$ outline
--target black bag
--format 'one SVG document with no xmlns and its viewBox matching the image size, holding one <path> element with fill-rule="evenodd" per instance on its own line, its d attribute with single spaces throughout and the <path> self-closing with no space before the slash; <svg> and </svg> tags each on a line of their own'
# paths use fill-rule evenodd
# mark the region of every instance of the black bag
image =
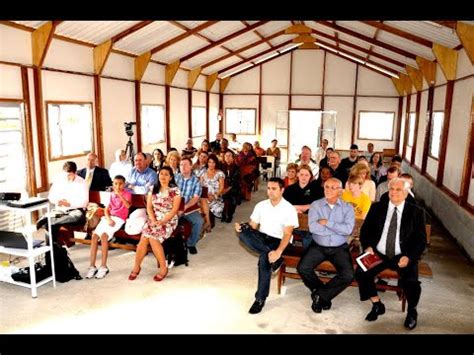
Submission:
<svg viewBox="0 0 474 355">
<path fill-rule="evenodd" d="M 81 280 L 82 278 L 79 273 L 79 272 L 75 267 L 71 259 L 69 258 L 67 250 L 55 242 L 53 242 L 53 253 L 54 257 L 55 271 L 56 281 L 61 282 L 67 282 L 72 279 Z M 48 267 L 51 271 L 50 252 L 46 252 L 46 263 Z"/>
<path fill-rule="evenodd" d="M 186 242 L 185 242 L 181 233 L 177 233 L 177 234 L 165 240 L 163 244 L 164 252 L 168 262 L 168 266 L 174 260 L 174 266 L 178 266 L 184 264 L 188 267 L 188 250 Z"/>
<path fill-rule="evenodd" d="M 36 282 L 37 283 L 51 276 L 51 268 L 46 265 L 39 263 L 35 263 L 34 268 L 35 268 Z M 11 275 L 11 276 L 14 281 L 26 283 L 31 284 L 30 275 L 30 267 L 24 267 L 17 272 Z"/>
</svg>

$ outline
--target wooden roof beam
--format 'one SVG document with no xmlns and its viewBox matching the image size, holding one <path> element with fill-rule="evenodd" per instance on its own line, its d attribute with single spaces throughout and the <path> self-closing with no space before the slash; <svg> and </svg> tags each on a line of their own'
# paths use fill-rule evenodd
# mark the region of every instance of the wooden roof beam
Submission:
<svg viewBox="0 0 474 355">
<path fill-rule="evenodd" d="M 135 80 L 140 81 L 142 79 L 151 58 L 151 52 L 149 51 L 145 53 L 134 59 L 135 75 Z"/>
<path fill-rule="evenodd" d="M 188 88 L 191 89 L 193 88 L 202 70 L 202 67 L 197 67 L 193 69 L 188 73 Z"/>
<path fill-rule="evenodd" d="M 443 73 L 447 80 L 454 80 L 456 76 L 457 65 L 458 51 L 435 43 L 433 46 L 432 50 L 441 68 Z"/>
<path fill-rule="evenodd" d="M 404 74 L 399 72 L 398 75 L 403 87 L 403 89 L 407 95 L 410 95 L 412 92 L 412 83 L 408 75 Z"/>
<path fill-rule="evenodd" d="M 316 23 L 321 24 L 332 29 L 352 36 L 365 41 L 372 44 L 386 49 L 412 59 L 416 59 L 416 55 L 412 53 L 399 48 L 369 37 L 331 22 L 318 20 Z"/>
<path fill-rule="evenodd" d="M 111 52 L 112 46 L 113 44 L 111 39 L 109 39 L 109 40 L 95 47 L 94 46 L 93 53 L 94 69 L 94 73 L 97 75 L 101 75 L 102 72 L 105 66 L 107 60 Z"/>
<path fill-rule="evenodd" d="M 179 59 L 180 62 L 183 62 L 192 58 L 208 50 L 218 46 L 230 40 L 257 28 L 268 22 L 268 20 L 264 21 L 260 21 L 253 24 L 248 27 L 245 28 L 235 32 L 220 39 L 219 40 L 193 52 Z"/>
<path fill-rule="evenodd" d="M 434 86 L 436 82 L 436 62 L 430 61 L 422 57 L 417 56 L 417 59 L 416 59 L 418 66 L 422 73 L 424 78 L 429 86 Z"/>
<path fill-rule="evenodd" d="M 401 80 L 396 78 L 397 77 L 392 77 L 391 79 L 396 89 L 400 96 L 404 96 L 404 86 Z"/>
<path fill-rule="evenodd" d="M 311 28 L 305 25 L 301 24 L 293 24 L 293 25 L 289 27 L 285 30 L 285 34 L 310 34 L 311 32 Z"/>
<path fill-rule="evenodd" d="M 171 63 L 165 66 L 165 84 L 167 85 L 171 85 L 174 78 L 178 70 L 180 65 L 180 61 L 178 60 L 176 61 Z"/>
<path fill-rule="evenodd" d="M 271 48 L 275 48 L 274 47 L 269 40 L 264 37 L 258 30 L 257 30 L 252 31 L 261 39 L 265 41 Z M 241 21 L 245 26 L 249 27 L 250 25 L 245 21 Z"/>
<path fill-rule="evenodd" d="M 154 22 L 155 21 L 142 21 L 121 32 L 117 34 L 111 38 L 113 44 L 121 40 L 131 34 L 145 27 Z"/>
<path fill-rule="evenodd" d="M 32 51 L 33 65 L 36 67 L 41 68 L 52 40 L 55 29 L 57 25 L 58 21 L 49 21 L 44 24 L 32 32 Z"/>
<path fill-rule="evenodd" d="M 418 92 L 422 91 L 423 85 L 423 75 L 420 70 L 417 69 L 411 66 L 407 65 L 406 68 L 407 73 L 416 90 Z"/>
<path fill-rule="evenodd" d="M 210 92 L 218 76 L 218 73 L 216 72 L 207 76 L 206 81 L 206 91 Z"/>
<path fill-rule="evenodd" d="M 472 64 L 474 65 L 474 26 L 464 23 L 458 21 L 456 27 L 456 31 L 459 38 Z"/>
<path fill-rule="evenodd" d="M 410 33 L 385 24 L 381 22 L 375 21 L 360 21 L 366 24 L 384 31 L 391 33 L 395 35 L 414 42 L 423 46 L 431 48 L 434 43 L 421 37 L 414 35 Z"/>
<path fill-rule="evenodd" d="M 370 54 L 371 55 L 378 58 L 398 66 L 404 69 L 406 64 L 385 56 L 383 55 L 372 51 Z M 361 47 L 352 43 L 339 38 L 338 39 L 340 44 L 341 44 L 345 45 L 362 52 L 369 54 L 369 50 L 363 47 Z M 336 40 L 336 37 L 334 37 L 323 32 L 318 31 L 313 29 L 312 33 L 325 38 L 333 40 Z"/>
<path fill-rule="evenodd" d="M 226 88 L 230 81 L 231 77 L 232 76 L 229 76 L 223 79 L 220 79 L 220 85 L 219 92 L 222 93 L 224 92 Z"/>
</svg>

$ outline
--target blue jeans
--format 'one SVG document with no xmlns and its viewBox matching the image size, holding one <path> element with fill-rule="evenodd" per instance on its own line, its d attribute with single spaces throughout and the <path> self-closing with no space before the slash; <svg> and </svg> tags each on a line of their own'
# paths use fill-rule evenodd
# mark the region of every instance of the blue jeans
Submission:
<svg viewBox="0 0 474 355">
<path fill-rule="evenodd" d="M 258 287 L 255 296 L 258 299 L 264 300 L 268 297 L 269 293 L 271 277 L 272 272 L 270 263 L 268 259 L 268 253 L 277 249 L 281 241 L 280 239 L 269 236 L 256 230 L 251 230 L 239 233 L 239 239 L 249 248 L 253 251 L 259 254 L 258 269 Z"/>
<path fill-rule="evenodd" d="M 186 219 L 188 221 L 192 224 L 192 230 L 191 235 L 187 241 L 187 246 L 190 247 L 195 247 L 197 243 L 199 240 L 200 233 L 204 222 L 199 212 L 199 210 L 188 215 L 183 216 L 182 218 Z"/>
</svg>

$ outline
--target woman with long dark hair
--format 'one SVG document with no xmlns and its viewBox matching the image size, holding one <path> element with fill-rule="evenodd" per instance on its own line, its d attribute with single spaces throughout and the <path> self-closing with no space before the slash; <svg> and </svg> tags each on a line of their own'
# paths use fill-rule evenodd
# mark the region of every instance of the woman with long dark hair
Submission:
<svg viewBox="0 0 474 355">
<path fill-rule="evenodd" d="M 153 189 L 147 196 L 147 209 L 148 219 L 143 229 L 140 241 L 137 247 L 134 267 L 129 276 L 129 280 L 135 280 L 141 270 L 141 264 L 148 250 L 148 245 L 150 245 L 155 256 L 158 261 L 160 272 L 153 277 L 153 281 L 161 281 L 168 275 L 168 269 L 162 244 L 165 240 L 169 238 L 178 225 L 178 212 L 181 200 L 181 194 L 175 182 L 172 168 L 165 166 L 160 169 L 159 178 Z"/>
<path fill-rule="evenodd" d="M 241 187 L 240 183 L 241 177 L 239 168 L 235 162 L 235 156 L 233 152 L 229 150 L 227 150 L 224 155 L 223 171 L 225 175 L 224 188 L 222 195 L 224 202 L 224 209 L 222 215 L 222 222 L 232 223 L 231 222 L 237 206 L 241 203 Z"/>
</svg>

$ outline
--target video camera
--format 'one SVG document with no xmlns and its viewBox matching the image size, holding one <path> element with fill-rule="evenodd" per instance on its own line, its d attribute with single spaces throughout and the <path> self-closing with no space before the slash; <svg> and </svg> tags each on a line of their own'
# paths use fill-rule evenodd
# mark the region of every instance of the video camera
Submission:
<svg viewBox="0 0 474 355">
<path fill-rule="evenodd" d="M 124 122 L 125 130 L 126 134 L 130 137 L 132 137 L 134 134 L 132 127 L 134 125 L 136 125 L 136 122 Z"/>
</svg>

